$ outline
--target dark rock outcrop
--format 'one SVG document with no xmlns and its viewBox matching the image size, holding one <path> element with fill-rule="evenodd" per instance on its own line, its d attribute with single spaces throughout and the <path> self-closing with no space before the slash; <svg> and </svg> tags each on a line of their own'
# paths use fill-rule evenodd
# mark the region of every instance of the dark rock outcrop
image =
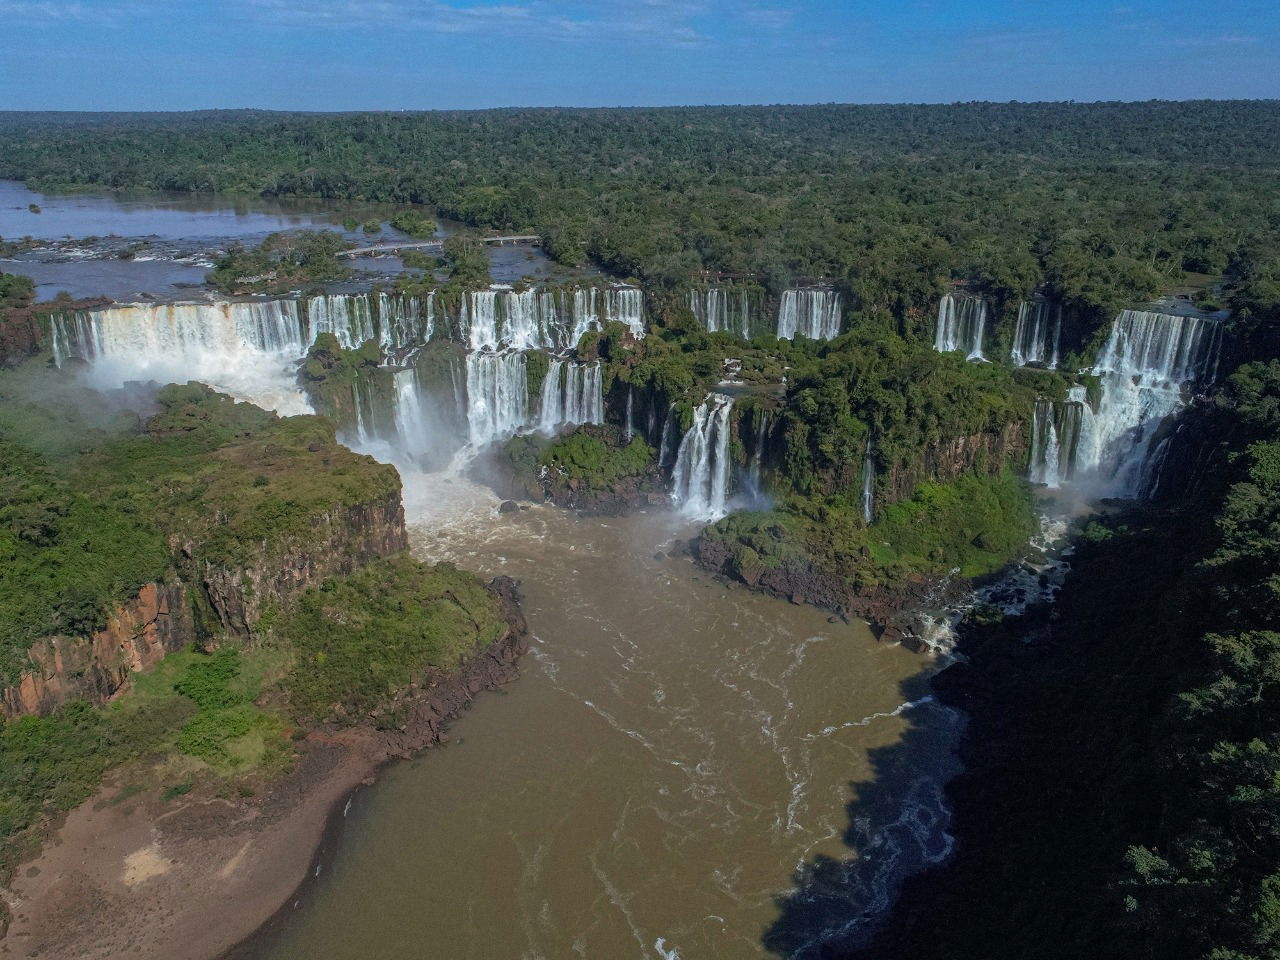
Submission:
<svg viewBox="0 0 1280 960">
<path fill-rule="evenodd" d="M 500 639 L 452 669 L 437 671 L 407 689 L 367 719 L 377 730 L 376 736 L 382 759 L 407 758 L 421 750 L 444 740 L 448 722 L 462 712 L 481 691 L 496 688 L 518 677 L 517 659 L 528 650 L 532 638 L 518 597 L 517 584 L 507 576 L 492 580 L 488 587 L 501 606 L 509 628 Z"/>
<path fill-rule="evenodd" d="M 371 561 L 403 551 L 409 546 L 401 493 L 398 489 L 376 500 L 355 504 L 315 518 L 315 528 L 323 533 L 308 539 L 306 546 L 293 549 L 289 544 L 263 544 L 258 558 L 237 569 L 227 569 L 196 561 L 198 572 L 194 577 L 222 629 L 242 637 L 252 637 L 254 626 L 267 604 L 289 597 L 332 576 L 350 573 Z"/>
<path fill-rule="evenodd" d="M 703 535 L 689 542 L 689 549 L 696 563 L 715 574 L 741 582 L 750 588 L 796 603 L 805 603 L 832 611 L 842 618 L 857 617 L 877 626 L 882 640 L 902 643 L 914 649 L 919 647 L 914 628 L 915 612 L 926 606 L 938 606 L 963 595 L 968 587 L 964 580 L 919 577 L 891 585 L 857 588 L 844 579 L 812 564 L 775 567 L 755 566 L 742 570 L 731 548 L 719 539 Z"/>
<path fill-rule="evenodd" d="M 878 497 L 882 503 L 892 503 L 909 498 L 918 484 L 925 481 L 949 482 L 967 473 L 998 475 L 1006 464 L 1023 465 L 1027 455 L 1026 424 L 1015 422 L 1007 425 L 998 433 L 986 432 L 954 438 L 925 447 L 916 463 L 909 470 L 900 465 L 891 468 L 880 483 Z"/>
</svg>

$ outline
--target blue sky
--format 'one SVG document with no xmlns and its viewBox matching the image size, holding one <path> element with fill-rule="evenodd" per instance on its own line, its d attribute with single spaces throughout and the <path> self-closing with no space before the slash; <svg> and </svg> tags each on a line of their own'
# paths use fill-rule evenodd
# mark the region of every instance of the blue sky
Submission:
<svg viewBox="0 0 1280 960">
<path fill-rule="evenodd" d="M 1066 100 L 1280 96 L 1280 0 L 1114 0 L 626 0 L 26 0 L 0 0 L 0 109 L 184 109 L 249 106 L 285 109 L 417 109 L 528 105 L 647 105 L 721 103 Z"/>
</svg>

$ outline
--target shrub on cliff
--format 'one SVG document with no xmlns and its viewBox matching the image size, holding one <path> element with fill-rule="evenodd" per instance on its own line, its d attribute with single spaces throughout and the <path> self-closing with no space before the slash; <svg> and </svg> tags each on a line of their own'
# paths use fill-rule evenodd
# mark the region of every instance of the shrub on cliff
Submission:
<svg viewBox="0 0 1280 960">
<path fill-rule="evenodd" d="M 430 565 L 401 557 L 373 563 L 349 576 L 328 581 L 302 595 L 295 610 L 282 615 L 272 634 L 295 652 L 295 665 L 284 683 L 294 710 L 305 721 L 333 717 L 355 721 L 386 702 L 389 697 L 434 669 L 447 669 L 503 637 L 508 625 L 498 602 L 474 575 L 447 564 Z"/>
</svg>

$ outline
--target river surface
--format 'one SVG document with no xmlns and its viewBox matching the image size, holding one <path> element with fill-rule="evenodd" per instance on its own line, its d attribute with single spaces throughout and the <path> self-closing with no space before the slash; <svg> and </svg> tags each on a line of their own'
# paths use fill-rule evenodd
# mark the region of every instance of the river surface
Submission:
<svg viewBox="0 0 1280 960">
<path fill-rule="evenodd" d="M 388 768 L 374 787 L 358 791 L 347 810 L 335 851 L 289 911 L 235 955 L 261 960 L 452 960 L 459 958 L 698 960 L 768 957 L 820 960 L 828 948 L 854 945 L 887 909 L 902 877 L 944 857 L 951 848 L 941 784 L 954 773 L 960 717 L 928 696 L 927 678 L 937 662 L 876 640 L 866 624 L 832 622 L 825 612 L 721 585 L 672 549 L 698 528 L 666 508 L 621 518 L 586 518 L 546 505 L 503 514 L 490 490 L 465 479 L 460 467 L 441 475 L 402 468 L 413 550 L 421 559 L 450 561 L 487 577 L 505 573 L 520 582 L 536 643 L 522 661 L 522 677 L 499 693 L 485 695 L 453 726 L 453 744 Z M 80 196 L 40 200 L 61 230 L 182 233 L 166 249 L 180 251 L 207 216 L 226 223 L 225 207 L 143 208 L 89 229 L 101 203 L 128 210 L 128 198 Z M 291 369 L 270 353 L 251 363 L 233 350 L 222 373 L 204 376 L 241 398 L 287 413 L 306 410 Z M 85 295 L 111 294 L 101 271 L 136 269 L 138 262 L 87 257 L 60 263 Z M 232 214 L 246 231 L 279 228 L 282 211 L 250 209 Z M 160 359 L 143 351 L 114 359 L 132 365 L 122 379 L 147 379 Z M 0 227 L 29 215 L 5 209 Z M 526 262 L 526 249 L 495 251 Z"/>
<path fill-rule="evenodd" d="M 156 193 L 79 192 L 66 194 L 36 192 L 19 182 L 0 180 L 0 238 L 10 241 L 30 237 L 39 242 L 35 247 L 0 259 L 0 271 L 29 275 L 36 284 L 38 299 L 50 299 L 62 292 L 76 298 L 106 296 L 117 300 L 189 298 L 200 291 L 212 264 L 230 242 L 253 246 L 273 231 L 333 229 L 360 246 L 410 239 L 386 221 L 400 208 L 366 203 L 300 199 L 236 198 Z M 498 283 L 514 282 L 526 276 L 544 279 L 565 273 L 537 247 L 489 247 L 491 274 Z M 357 257 L 350 262 L 363 284 L 394 279 L 404 268 L 397 256 Z M 462 224 L 438 219 L 437 237 L 470 231 Z M 344 221 L 362 224 L 373 219 L 381 224 L 380 232 L 371 235 L 344 227 Z M 140 241 L 147 242 L 122 260 L 120 251 Z"/>
<path fill-rule="evenodd" d="M 360 792 L 349 806 L 337 854 L 285 918 L 250 951 L 257 960 L 422 960 L 426 958 L 651 958 L 817 957 L 820 944 L 857 940 L 862 912 L 879 913 L 901 874 L 939 858 L 950 848 L 937 786 L 952 772 L 958 717 L 927 699 L 904 702 L 929 662 L 900 647 L 881 644 L 861 622 L 831 624 L 824 612 L 718 584 L 686 559 L 661 555 L 695 530 L 666 510 L 620 518 L 582 518 L 547 505 L 500 515 L 493 495 L 465 481 L 412 478 L 406 486 L 415 554 L 519 580 L 536 643 L 523 662 L 523 676 L 499 695 L 487 694 L 453 727 L 454 744 L 389 768 L 375 788 Z M 908 727 L 928 746 L 913 750 L 901 795 L 850 811 L 855 784 L 875 790 L 881 760 L 897 752 Z M 854 844 L 864 855 L 832 890 L 796 890 L 796 870 L 817 859 L 849 864 Z"/>
</svg>

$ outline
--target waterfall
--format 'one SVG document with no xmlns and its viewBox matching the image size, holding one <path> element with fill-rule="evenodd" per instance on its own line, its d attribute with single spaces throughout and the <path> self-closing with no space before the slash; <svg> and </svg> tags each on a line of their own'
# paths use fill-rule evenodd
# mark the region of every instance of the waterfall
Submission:
<svg viewBox="0 0 1280 960">
<path fill-rule="evenodd" d="M 430 341 L 434 333 L 434 292 L 429 292 L 424 298 L 394 295 L 379 291 L 377 298 L 378 331 L 379 345 L 385 362 L 406 358 L 414 350 Z"/>
<path fill-rule="evenodd" d="M 564 394 L 563 387 L 565 360 L 552 359 L 543 383 L 539 427 L 540 431 L 549 435 L 554 434 L 556 430 L 564 421 Z"/>
<path fill-rule="evenodd" d="M 633 418 L 633 387 L 629 384 L 628 386 L 625 421 L 625 427 L 624 440 L 629 445 L 634 435 Z"/>
<path fill-rule="evenodd" d="M 499 336 L 497 310 L 497 296 L 499 291 L 492 289 L 480 291 L 470 291 L 462 297 L 461 327 L 470 349 L 474 351 L 485 349 L 496 350 L 499 346 Z"/>
<path fill-rule="evenodd" d="M 355 349 L 367 341 L 376 339 L 369 297 L 365 295 L 352 295 L 334 294 L 317 296 L 304 301 L 313 342 L 317 334 L 326 332 L 334 334 L 344 349 Z"/>
<path fill-rule="evenodd" d="M 643 293 L 638 287 L 616 286 L 605 290 L 605 308 L 607 320 L 625 324 L 636 338 L 643 338 L 646 332 L 643 316 Z"/>
<path fill-rule="evenodd" d="M 1081 438 L 1087 436 L 1092 415 L 1085 401 L 1085 387 L 1073 387 L 1066 402 L 1058 404 L 1042 398 L 1036 402 L 1033 412 L 1028 480 L 1055 490 L 1074 478 Z"/>
<path fill-rule="evenodd" d="M 1013 365 L 1021 367 L 1030 364 L 1042 365 L 1050 369 L 1056 369 L 1058 364 L 1061 329 L 1061 306 L 1046 300 L 1035 300 L 1021 302 L 1015 327 L 1010 355 Z"/>
<path fill-rule="evenodd" d="M 692 518 L 710 522 L 725 516 L 729 468 L 729 454 L 730 415 L 733 404 L 732 397 L 712 393 L 695 411 L 693 423 L 681 441 L 673 473 L 673 500 L 683 514 Z"/>
<path fill-rule="evenodd" d="M 412 368 L 396 371 L 394 375 L 394 419 L 401 451 L 415 462 L 429 451 L 429 431 L 424 415 L 424 407 L 421 401 L 416 370 Z"/>
<path fill-rule="evenodd" d="M 762 508 L 767 501 L 763 488 L 762 472 L 764 451 L 768 440 L 771 418 L 769 410 L 760 409 L 756 414 L 752 439 L 753 449 L 749 459 L 745 483 L 745 487 L 753 506 Z"/>
<path fill-rule="evenodd" d="M 780 302 L 776 335 L 780 339 L 794 339 L 798 335 L 817 340 L 829 340 L 839 335 L 841 323 L 841 294 L 829 289 L 792 289 L 784 292 Z"/>
<path fill-rule="evenodd" d="M 575 349 L 584 334 L 591 330 L 599 330 L 601 326 L 597 304 L 599 290 L 593 286 L 588 288 L 578 288 L 573 291 L 573 328 L 568 349 Z"/>
<path fill-rule="evenodd" d="M 373 432 L 368 425 L 369 418 L 366 413 L 367 402 L 364 396 L 361 378 L 356 378 L 352 384 L 352 390 L 353 402 L 356 424 L 357 441 L 362 445 L 366 446 L 373 440 Z"/>
<path fill-rule="evenodd" d="M 982 347 L 987 310 L 986 301 L 976 297 L 948 294 L 940 301 L 935 338 L 935 349 L 940 352 L 964 351 L 968 359 L 985 360 Z"/>
<path fill-rule="evenodd" d="M 863 519 L 866 524 L 872 524 L 874 517 L 874 494 L 875 472 L 872 440 L 869 434 L 866 445 L 862 473 L 862 495 L 861 502 Z"/>
<path fill-rule="evenodd" d="M 96 385 L 109 389 L 130 380 L 173 382 L 201 381 L 233 396 L 285 414 L 309 413 L 311 408 L 295 383 L 294 365 L 304 354 L 309 344 L 295 300 L 117 305 L 98 310 L 53 315 L 50 332 L 56 365 L 61 367 L 74 358 L 91 364 L 89 376 Z"/>
<path fill-rule="evenodd" d="M 574 288 L 570 302 L 558 291 L 543 289 L 514 290 L 500 286 L 485 290 L 468 292 L 462 300 L 462 329 L 470 350 L 512 350 L 525 351 L 539 349 L 560 353 L 573 350 L 587 331 L 602 329 L 604 320 L 616 320 L 627 325 L 637 337 L 643 337 L 642 294 L 638 288 L 620 287 L 605 290 L 603 299 L 597 287 Z M 605 311 L 601 315 L 601 298 Z"/>
<path fill-rule="evenodd" d="M 1101 380 L 1101 395 L 1096 412 L 1086 403 L 1085 387 L 1074 387 L 1053 431 L 1060 448 L 1057 481 L 1086 478 L 1096 484 L 1102 493 L 1113 496 L 1142 496 L 1151 491 L 1168 445 L 1151 446 L 1163 421 L 1183 409 L 1186 391 L 1212 383 L 1216 376 L 1223 329 L 1218 320 L 1125 309 L 1113 322 L 1110 335 L 1092 371 Z M 1033 468 L 1047 456 L 1043 449 L 1036 449 L 1033 437 Z M 1050 464 L 1041 467 L 1042 482 L 1048 482 Z M 1043 428 L 1045 449 L 1048 443 L 1048 427 Z"/>
<path fill-rule="evenodd" d="M 665 468 L 668 460 L 668 453 L 670 446 L 670 433 L 672 420 L 674 419 L 674 412 L 673 408 L 669 406 L 664 420 L 659 449 L 659 468 Z"/>
<path fill-rule="evenodd" d="M 514 435 L 527 422 L 528 408 L 526 358 L 523 354 L 515 352 L 494 353 L 486 352 L 473 352 L 468 355 L 466 363 L 468 408 L 467 417 L 471 444 L 476 447 Z"/>
<path fill-rule="evenodd" d="M 1046 436 L 1043 448 L 1042 460 L 1043 464 L 1041 480 L 1049 489 L 1057 489 L 1060 485 L 1060 449 L 1054 417 L 1050 415 L 1047 419 Z"/>
<path fill-rule="evenodd" d="M 561 426 L 587 423 L 600 424 L 604 422 L 603 399 L 603 371 L 599 361 L 584 365 L 554 358 L 550 364 L 546 378 L 543 382 L 538 430 L 551 436 Z"/>
<path fill-rule="evenodd" d="M 690 292 L 690 308 L 698 320 L 708 332 L 733 332 L 745 339 L 750 339 L 751 323 L 751 303 L 749 295 L 745 289 L 736 291 L 718 287 L 711 287 Z"/>
</svg>

